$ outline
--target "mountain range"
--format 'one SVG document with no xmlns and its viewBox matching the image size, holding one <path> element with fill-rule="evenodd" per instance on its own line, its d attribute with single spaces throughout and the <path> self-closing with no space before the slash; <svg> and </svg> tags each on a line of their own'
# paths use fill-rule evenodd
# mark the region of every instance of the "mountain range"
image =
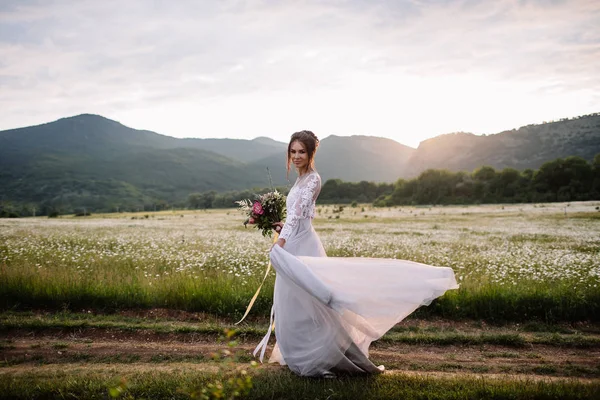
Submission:
<svg viewBox="0 0 600 400">
<path fill-rule="evenodd" d="M 135 208 L 141 204 L 183 204 L 191 192 L 235 190 L 269 186 L 267 167 L 275 185 L 286 185 L 285 156 L 287 144 L 263 136 L 252 140 L 230 139 L 179 139 L 149 131 L 133 129 L 99 115 L 83 114 L 36 126 L 0 131 L 0 202 L 12 202 L 22 204 L 85 204 L 94 209 Z M 400 178 L 410 178 L 429 168 L 470 171 L 482 165 L 489 165 L 497 169 L 508 167 L 519 169 L 536 168 L 553 159 L 574 155 L 590 160 L 600 151 L 600 113 L 524 127 L 491 135 L 477 135 L 461 132 L 442 135 L 424 141 L 415 149 L 386 138 L 366 136 L 328 136 L 321 140 L 316 165 L 324 181 L 334 178 L 350 181 L 392 182 Z"/>
</svg>

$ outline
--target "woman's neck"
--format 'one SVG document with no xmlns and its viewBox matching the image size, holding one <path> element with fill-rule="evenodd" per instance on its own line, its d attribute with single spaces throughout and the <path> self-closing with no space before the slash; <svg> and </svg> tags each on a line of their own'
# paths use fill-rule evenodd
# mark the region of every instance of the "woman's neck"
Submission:
<svg viewBox="0 0 600 400">
<path fill-rule="evenodd" d="M 312 170 L 312 169 L 308 167 L 304 169 L 303 170 L 303 171 L 298 170 L 298 174 L 300 178 L 301 177 L 313 171 Z"/>
</svg>

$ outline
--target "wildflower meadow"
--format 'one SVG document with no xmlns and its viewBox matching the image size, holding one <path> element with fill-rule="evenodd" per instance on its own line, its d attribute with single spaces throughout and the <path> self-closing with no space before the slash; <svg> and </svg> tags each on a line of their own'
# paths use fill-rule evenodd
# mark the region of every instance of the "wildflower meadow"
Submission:
<svg viewBox="0 0 600 400">
<path fill-rule="evenodd" d="M 4 308 L 110 309 L 160 307 L 204 312 L 231 318 L 239 317 L 259 284 L 267 265 L 270 240 L 243 226 L 243 217 L 234 210 L 196 210 L 127 214 L 110 214 L 84 217 L 0 219 L 0 296 Z M 329 256 L 352 257 L 396 258 L 453 268 L 461 287 L 416 313 L 420 317 L 435 316 L 454 319 L 479 318 L 494 321 L 539 319 L 546 322 L 600 320 L 600 213 L 597 202 L 520 205 L 450 206 L 373 208 L 369 206 L 318 206 L 315 228 L 321 237 Z M 268 315 L 274 279 L 272 272 L 251 313 L 259 317 Z"/>
</svg>

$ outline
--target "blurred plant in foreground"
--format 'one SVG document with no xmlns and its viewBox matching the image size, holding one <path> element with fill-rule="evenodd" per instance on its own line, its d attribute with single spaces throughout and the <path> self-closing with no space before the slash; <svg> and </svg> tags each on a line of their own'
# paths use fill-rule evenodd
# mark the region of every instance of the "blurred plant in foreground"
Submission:
<svg viewBox="0 0 600 400">
<path fill-rule="evenodd" d="M 232 339 L 236 333 L 234 329 L 225 329 L 223 335 L 218 340 L 221 342 L 227 341 L 227 348 L 211 354 L 211 358 L 217 363 L 217 370 L 214 374 L 215 379 L 198 388 L 178 388 L 177 392 L 188 396 L 192 399 L 207 400 L 219 399 L 224 400 L 231 400 L 241 398 L 248 395 L 253 386 L 252 379 L 247 370 L 248 366 L 253 368 L 257 366 L 256 362 L 252 360 L 249 364 L 240 364 L 240 360 L 244 355 L 239 352 L 233 351 L 238 342 Z M 123 399 L 133 399 L 132 394 L 126 392 L 132 387 L 124 377 L 121 377 L 118 383 L 110 386 L 108 390 L 109 397 L 114 399 L 123 397 Z"/>
<path fill-rule="evenodd" d="M 212 354 L 212 359 L 218 362 L 218 366 L 217 379 L 207 384 L 203 387 L 186 392 L 192 399 L 210 400 L 215 399 L 225 399 L 230 400 L 243 397 L 248 395 L 253 386 L 252 379 L 247 370 L 248 364 L 243 364 L 239 365 L 240 353 L 233 351 L 238 342 L 232 339 L 236 333 L 234 329 L 224 329 L 224 335 L 219 338 L 220 341 L 227 341 L 227 348 Z M 254 368 L 258 364 L 254 361 L 250 361 L 250 367 Z"/>
</svg>

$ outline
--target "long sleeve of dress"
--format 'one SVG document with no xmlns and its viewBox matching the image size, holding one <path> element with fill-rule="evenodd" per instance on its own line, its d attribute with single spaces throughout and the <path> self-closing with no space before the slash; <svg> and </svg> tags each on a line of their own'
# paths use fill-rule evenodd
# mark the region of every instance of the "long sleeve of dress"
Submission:
<svg viewBox="0 0 600 400">
<path fill-rule="evenodd" d="M 287 219 L 281 232 L 279 238 L 287 240 L 300 220 L 314 217 L 314 207 L 316 198 L 320 191 L 320 178 L 318 174 L 314 173 L 307 177 L 307 180 L 297 187 L 294 193 L 290 193 L 290 204 L 288 204 L 287 215 Z"/>
</svg>

